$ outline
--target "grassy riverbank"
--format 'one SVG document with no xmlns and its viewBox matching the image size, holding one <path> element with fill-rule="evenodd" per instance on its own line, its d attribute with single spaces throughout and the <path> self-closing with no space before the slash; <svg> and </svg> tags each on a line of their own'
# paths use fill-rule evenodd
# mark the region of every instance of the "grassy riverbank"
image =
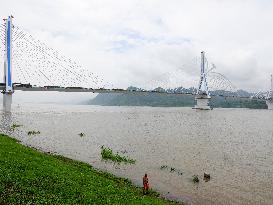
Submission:
<svg viewBox="0 0 273 205">
<path fill-rule="evenodd" d="M 116 177 L 110 174 L 96 170 L 89 165 L 81 162 L 68 159 L 63 157 L 46 154 L 27 147 L 20 144 L 15 140 L 7 136 L 0 134 L 0 204 L 174 204 L 174 203 L 161 200 L 154 194 L 147 196 L 143 196 L 141 188 L 134 187 L 129 180 Z"/>
</svg>

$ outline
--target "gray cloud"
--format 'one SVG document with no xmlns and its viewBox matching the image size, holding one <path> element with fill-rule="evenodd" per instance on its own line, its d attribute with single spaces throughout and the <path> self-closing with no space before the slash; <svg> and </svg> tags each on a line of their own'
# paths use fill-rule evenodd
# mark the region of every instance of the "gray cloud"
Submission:
<svg viewBox="0 0 273 205">
<path fill-rule="evenodd" d="M 209 61 L 216 64 L 217 72 L 223 73 L 227 77 L 239 88 L 251 90 L 266 89 L 270 72 L 273 72 L 273 63 L 271 51 L 273 47 L 272 37 L 273 33 L 273 2 L 266 0 L 261 1 L 227 0 L 215 1 L 217 0 L 191 1 L 171 0 L 167 1 L 161 0 L 150 0 L 146 1 L 132 0 L 102 0 L 98 1 L 80 0 L 76 1 L 68 0 L 43 0 L 39 1 L 31 0 L 10 0 L 1 3 L 0 11 L 3 17 L 12 13 L 15 17 L 14 23 L 31 33 L 42 41 L 78 62 L 85 68 L 102 76 L 115 87 L 126 87 L 130 85 L 144 86 L 157 80 L 162 78 L 162 85 L 171 76 L 176 86 L 180 81 L 182 86 L 195 86 L 198 81 L 199 66 L 196 62 L 201 50 L 206 50 Z M 179 74 L 175 75 L 178 68 Z"/>
</svg>

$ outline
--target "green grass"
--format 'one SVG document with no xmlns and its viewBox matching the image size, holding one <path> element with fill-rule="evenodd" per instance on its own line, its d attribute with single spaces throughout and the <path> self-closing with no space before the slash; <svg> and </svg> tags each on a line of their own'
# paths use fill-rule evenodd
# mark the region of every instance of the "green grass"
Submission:
<svg viewBox="0 0 273 205">
<path fill-rule="evenodd" d="M 20 144 L 15 140 L 7 136 L 0 134 L 0 204 L 90 204 L 175 204 L 172 202 L 164 201 L 156 197 L 153 191 L 151 195 L 142 196 L 142 189 L 133 186 L 129 180 L 116 177 L 110 174 L 94 169 L 90 165 L 59 156 L 46 154 Z"/>
<path fill-rule="evenodd" d="M 117 153 L 115 155 L 112 150 L 112 149 L 102 146 L 101 149 L 101 155 L 102 159 L 107 160 L 109 160 L 120 163 L 121 162 L 123 162 L 133 164 L 135 163 L 135 160 L 129 158 L 125 156 L 122 156 Z"/>
</svg>

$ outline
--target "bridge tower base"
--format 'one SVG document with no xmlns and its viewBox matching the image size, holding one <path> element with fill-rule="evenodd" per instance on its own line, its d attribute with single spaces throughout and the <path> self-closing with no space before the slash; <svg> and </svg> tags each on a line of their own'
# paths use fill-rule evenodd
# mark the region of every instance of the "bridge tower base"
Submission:
<svg viewBox="0 0 273 205">
<path fill-rule="evenodd" d="M 195 99 L 196 100 L 196 104 L 194 108 L 192 109 L 207 110 L 211 110 L 211 107 L 207 104 L 209 104 L 209 101 L 211 97 L 207 95 L 197 95 Z"/>
<path fill-rule="evenodd" d="M 12 99 L 12 93 L 3 93 L 3 111 L 5 112 L 9 112 L 11 111 Z"/>
<path fill-rule="evenodd" d="M 5 47 L 4 68 L 4 75 L 3 82 L 5 83 L 5 87 L 3 91 L 2 90 L 3 96 L 3 109 L 5 112 L 9 112 L 11 111 L 12 97 L 13 92 L 12 73 L 12 49 L 13 49 L 12 44 L 13 40 L 12 42 L 13 25 L 12 22 L 13 16 L 11 15 L 6 19 L 5 20 L 5 25 L 6 29 L 5 34 Z"/>
<path fill-rule="evenodd" d="M 266 103 L 268 107 L 268 110 L 273 110 L 273 101 L 271 100 L 266 100 Z"/>
<path fill-rule="evenodd" d="M 196 104 L 194 108 L 193 106 L 193 109 L 206 110 L 211 110 L 210 106 L 208 105 L 209 103 L 210 98 L 211 98 L 208 91 L 207 79 L 206 76 L 207 72 L 205 71 L 205 67 L 207 67 L 205 55 L 204 51 L 202 51 L 201 54 L 201 66 L 200 81 L 199 83 L 196 98 L 195 96 Z"/>
</svg>

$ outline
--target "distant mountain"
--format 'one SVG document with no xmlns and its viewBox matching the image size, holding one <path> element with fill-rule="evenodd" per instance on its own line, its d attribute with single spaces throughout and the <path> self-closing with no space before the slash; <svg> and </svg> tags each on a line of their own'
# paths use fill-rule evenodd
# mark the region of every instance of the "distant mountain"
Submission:
<svg viewBox="0 0 273 205">
<path fill-rule="evenodd" d="M 164 107 L 193 107 L 195 104 L 195 99 L 193 95 L 165 95 L 158 92 L 177 93 L 196 93 L 197 90 L 194 88 L 186 88 L 180 87 L 173 89 L 164 89 L 159 87 L 152 90 L 157 92 L 143 93 L 105 93 L 98 94 L 95 98 L 90 100 L 88 104 L 96 105 L 109 106 L 141 106 Z M 212 107 L 233 108 L 241 108 L 264 109 L 268 108 L 265 101 L 251 99 L 233 98 L 228 98 L 224 96 L 234 96 L 249 97 L 254 94 L 246 91 L 240 90 L 236 92 L 232 92 L 219 90 L 210 92 L 212 96 L 210 103 Z M 144 89 L 131 86 L 127 88 L 127 90 L 136 91 L 140 91 Z"/>
</svg>

